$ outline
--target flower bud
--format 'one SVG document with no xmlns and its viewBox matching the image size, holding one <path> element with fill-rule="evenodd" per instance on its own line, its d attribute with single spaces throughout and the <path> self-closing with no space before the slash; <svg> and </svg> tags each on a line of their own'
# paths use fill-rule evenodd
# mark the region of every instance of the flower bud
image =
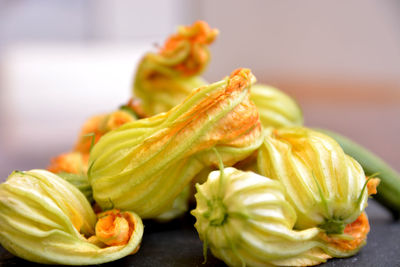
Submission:
<svg viewBox="0 0 400 267">
<path fill-rule="evenodd" d="M 218 162 L 212 149 L 216 148 L 222 157 L 225 165 L 231 165 L 245 158 L 258 148 L 262 140 L 261 126 L 256 108 L 249 99 L 249 87 L 255 78 L 248 69 L 240 69 L 232 73 L 229 78 L 196 90 L 183 102 L 166 113 L 128 123 L 113 131 L 103 136 L 93 148 L 90 155 L 88 176 L 93 189 L 93 194 L 96 201 L 104 210 L 113 207 L 125 210 L 132 210 L 136 212 L 143 218 L 153 218 L 168 210 L 179 193 L 188 185 L 192 178 L 206 166 L 214 165 Z"/>
<path fill-rule="evenodd" d="M 324 247 L 319 238 L 321 231 L 317 228 L 311 228 L 300 231 L 292 230 L 297 218 L 295 211 L 286 199 L 284 189 L 280 182 L 259 175 L 252 172 L 244 172 L 230 167 L 220 171 L 211 172 L 207 180 L 204 184 L 196 186 L 197 190 L 196 196 L 197 206 L 191 213 L 196 217 L 195 226 L 206 249 L 208 245 L 213 254 L 224 261 L 228 266 L 268 266 L 272 265 L 297 266 L 314 265 L 325 261 L 330 257 L 320 248 Z"/>
<path fill-rule="evenodd" d="M 30 261 L 49 264 L 84 265 L 99 264 L 115 260 L 130 254 L 138 248 L 143 232 L 143 226 L 140 218 L 135 214 L 131 212 L 126 216 L 124 212 L 122 217 L 129 217 L 128 222 L 129 229 L 125 233 L 125 241 L 129 237 L 127 242 L 109 245 L 105 244 L 97 245 L 92 241 L 98 239 L 95 234 L 96 217 L 89 203 L 83 194 L 71 184 L 54 174 L 44 170 L 33 170 L 25 172 L 14 171 L 5 182 L 0 185 L 0 242 L 3 247 L 15 255 Z"/>
<path fill-rule="evenodd" d="M 254 84 L 251 89 L 251 99 L 256 106 L 260 115 L 260 119 L 262 124 L 264 128 L 271 127 L 275 127 L 275 128 L 287 126 L 295 126 L 303 124 L 303 115 L 301 110 L 297 103 L 289 96 L 283 92 L 278 89 L 271 86 L 264 85 L 260 84 Z"/>
<path fill-rule="evenodd" d="M 298 217 L 296 227 L 300 229 L 304 229 L 317 226 L 325 230 L 329 234 L 342 234 L 346 225 L 353 222 L 361 215 L 367 204 L 368 194 L 366 177 L 361 166 L 352 158 L 344 153 L 338 143 L 326 135 L 306 128 L 294 127 L 265 131 L 265 139 L 259 150 L 258 164 L 261 174 L 281 182 L 286 191 L 287 198 L 295 209 Z"/>
</svg>

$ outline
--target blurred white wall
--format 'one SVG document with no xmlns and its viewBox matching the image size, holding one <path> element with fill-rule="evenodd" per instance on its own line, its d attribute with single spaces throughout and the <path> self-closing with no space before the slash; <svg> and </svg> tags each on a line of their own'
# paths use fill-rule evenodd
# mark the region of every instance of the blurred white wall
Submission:
<svg viewBox="0 0 400 267">
<path fill-rule="evenodd" d="M 327 1 L 309 0 L 297 1 L 283 0 L 279 1 L 271 0 L 256 0 L 252 1 L 224 0 L 215 1 L 205 0 L 202 8 L 203 12 L 202 17 L 212 25 L 220 30 L 221 34 L 216 44 L 212 47 L 213 59 L 208 74 L 213 80 L 221 77 L 233 68 L 241 66 L 249 66 L 255 74 L 265 81 L 274 76 L 286 76 L 319 77 L 363 80 L 367 79 L 388 80 L 400 84 L 400 2 L 395 0 L 384 1 L 374 0 Z"/>
<path fill-rule="evenodd" d="M 17 42 L 42 41 L 78 42 L 97 41 L 103 41 L 120 42 L 136 40 L 153 40 L 162 39 L 174 29 L 177 25 L 191 23 L 197 12 L 197 1 L 193 0 L 148 0 L 144 1 L 138 0 L 27 0 L 11 1 L 7 0 L 0 0 L 0 45 L 10 44 Z"/>
<path fill-rule="evenodd" d="M 104 44 L 72 45 L 38 43 L 28 45 L 16 46 L 6 50 L 6 54 L 3 58 L 3 78 L 1 82 L 3 88 L 1 109 L 6 116 L 3 120 L 2 131 L 3 140 L 7 140 L 6 145 L 7 150 L 16 152 L 21 149 L 25 151 L 28 146 L 33 150 L 39 150 L 45 142 L 47 147 L 72 146 L 83 122 L 89 117 L 98 113 L 111 112 L 129 100 L 132 94 L 131 87 L 136 64 L 145 52 L 152 48 L 147 44 L 134 43 L 127 45 L 108 45 Z"/>
</svg>

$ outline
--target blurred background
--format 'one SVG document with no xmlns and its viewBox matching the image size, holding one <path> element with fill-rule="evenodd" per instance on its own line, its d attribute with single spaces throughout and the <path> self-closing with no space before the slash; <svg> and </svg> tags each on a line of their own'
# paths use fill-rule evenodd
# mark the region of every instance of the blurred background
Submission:
<svg viewBox="0 0 400 267">
<path fill-rule="evenodd" d="M 306 125 L 328 128 L 344 134 L 378 154 L 396 169 L 400 169 L 400 1 L 392 0 L 305 1 L 271 0 L 248 1 L 230 0 L 162 0 L 133 1 L 129 0 L 0 0 L 0 179 L 4 179 L 15 169 L 46 168 L 51 157 L 70 150 L 75 142 L 82 123 L 91 115 L 111 111 L 127 101 L 132 94 L 131 87 L 136 65 L 145 52 L 154 49 L 155 44 L 161 44 L 181 24 L 190 24 L 199 19 L 207 21 L 211 27 L 220 29 L 220 35 L 211 47 L 212 60 L 204 76 L 209 82 L 217 81 L 239 67 L 250 67 L 260 82 L 276 86 L 297 99 L 304 112 Z"/>
</svg>

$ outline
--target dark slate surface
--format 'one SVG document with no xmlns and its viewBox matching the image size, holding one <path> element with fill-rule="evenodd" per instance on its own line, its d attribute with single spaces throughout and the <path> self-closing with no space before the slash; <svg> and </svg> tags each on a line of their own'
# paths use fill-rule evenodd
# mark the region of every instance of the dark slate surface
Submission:
<svg viewBox="0 0 400 267">
<path fill-rule="evenodd" d="M 161 224 L 150 221 L 145 221 L 145 231 L 141 248 L 137 254 L 129 256 L 120 260 L 106 264 L 100 266 L 135 266 L 139 267 L 168 266 L 180 267 L 181 266 L 226 266 L 225 264 L 214 257 L 209 252 L 207 263 L 203 265 L 202 245 L 193 226 L 195 219 L 189 214 L 185 217 L 165 224 Z M 389 213 L 375 202 L 370 201 L 370 205 L 367 210 L 371 226 L 371 231 L 368 237 L 368 243 L 358 254 L 352 257 L 344 259 L 331 259 L 326 263 L 319 266 L 330 267 L 336 266 L 345 267 L 364 266 L 362 267 L 396 266 L 400 266 L 400 221 L 394 221 Z M 31 263 L 18 258 L 12 255 L 0 247 L 0 266 L 39 266 L 39 264 Z"/>
</svg>

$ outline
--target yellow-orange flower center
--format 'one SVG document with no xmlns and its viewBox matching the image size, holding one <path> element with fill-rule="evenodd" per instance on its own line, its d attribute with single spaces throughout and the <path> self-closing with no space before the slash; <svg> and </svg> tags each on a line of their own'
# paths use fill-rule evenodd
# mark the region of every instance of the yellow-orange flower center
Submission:
<svg viewBox="0 0 400 267">
<path fill-rule="evenodd" d="M 115 209 L 98 214 L 98 220 L 95 229 L 96 233 L 96 237 L 102 242 L 107 245 L 111 246 L 124 245 L 128 243 L 131 236 L 135 228 L 134 224 L 134 220 L 128 212 L 121 212 Z"/>
</svg>

